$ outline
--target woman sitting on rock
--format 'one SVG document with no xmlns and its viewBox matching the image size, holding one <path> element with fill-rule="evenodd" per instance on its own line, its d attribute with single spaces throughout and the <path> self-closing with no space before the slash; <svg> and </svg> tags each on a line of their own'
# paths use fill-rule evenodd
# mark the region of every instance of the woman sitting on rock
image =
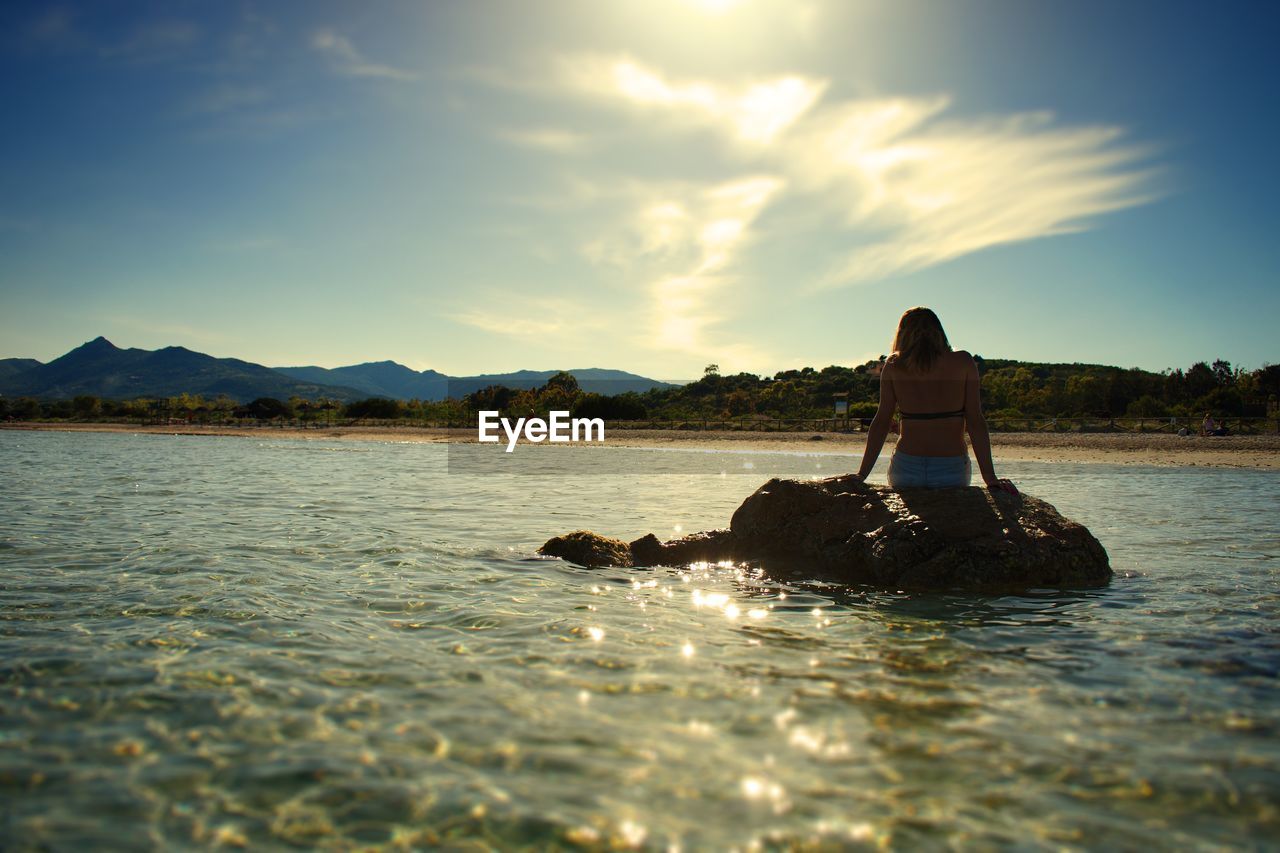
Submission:
<svg viewBox="0 0 1280 853">
<path fill-rule="evenodd" d="M 882 368 L 879 407 L 869 429 L 863 461 L 856 477 L 863 481 L 875 465 L 897 409 L 902 423 L 888 471 L 888 483 L 893 488 L 969 486 L 971 478 L 970 460 L 963 433 L 967 429 L 983 480 L 989 488 L 1018 494 L 1011 481 L 997 478 L 993 467 L 988 429 L 981 408 L 978 369 L 969 352 L 952 350 L 937 316 L 929 308 L 913 307 L 902 315 L 893 344 L 893 351 Z"/>
</svg>

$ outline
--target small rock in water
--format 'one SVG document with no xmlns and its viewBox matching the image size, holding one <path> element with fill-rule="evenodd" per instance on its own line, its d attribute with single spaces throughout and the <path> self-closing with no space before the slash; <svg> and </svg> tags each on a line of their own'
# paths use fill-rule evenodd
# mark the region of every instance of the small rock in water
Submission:
<svg viewBox="0 0 1280 853">
<path fill-rule="evenodd" d="M 586 530 L 579 530 L 547 541 L 539 550 L 540 554 L 558 557 L 580 565 L 594 567 L 629 567 L 633 565 L 630 548 L 627 543 L 620 540 L 602 536 Z"/>
<path fill-rule="evenodd" d="M 891 490 L 844 477 L 817 481 L 772 479 L 745 500 L 732 517 L 730 529 L 703 532 L 662 543 L 652 533 L 629 544 L 582 530 L 549 540 L 539 552 L 587 566 L 633 566 L 684 565 L 696 561 L 758 560 L 767 574 L 784 574 L 896 589 L 930 589 L 1005 590 L 1035 588 L 1084 588 L 1105 585 L 1112 575 L 1105 549 L 1086 528 L 1064 517 L 1051 505 L 1034 497 L 972 488 Z"/>
</svg>

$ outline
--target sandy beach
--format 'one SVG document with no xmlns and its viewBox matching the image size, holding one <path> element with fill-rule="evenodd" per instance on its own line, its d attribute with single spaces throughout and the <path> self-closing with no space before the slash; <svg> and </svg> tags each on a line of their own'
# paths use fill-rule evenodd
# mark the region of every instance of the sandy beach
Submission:
<svg viewBox="0 0 1280 853">
<path fill-rule="evenodd" d="M 1280 435 L 1210 437 L 1123 433 L 993 433 L 992 440 L 995 461 L 1032 461 L 1280 470 Z M 360 426 L 305 429 L 292 428 L 179 425 L 146 426 L 104 423 L 17 423 L 0 425 L 0 429 L 76 432 L 117 432 L 143 434 L 227 436 L 263 439 L 381 441 L 439 443 L 476 441 L 474 431 L 466 429 Z M 860 456 L 865 440 L 865 433 L 762 432 L 671 430 L 612 430 L 606 434 L 606 444 L 616 447 L 674 448 L 794 452 Z"/>
</svg>

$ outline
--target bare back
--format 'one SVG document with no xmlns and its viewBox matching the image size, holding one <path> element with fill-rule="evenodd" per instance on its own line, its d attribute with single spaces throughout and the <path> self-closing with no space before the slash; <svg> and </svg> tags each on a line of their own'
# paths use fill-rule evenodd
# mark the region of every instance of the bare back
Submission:
<svg viewBox="0 0 1280 853">
<path fill-rule="evenodd" d="M 946 353 L 925 373 L 914 373 L 891 361 L 885 367 L 881 382 L 890 381 L 898 410 L 906 415 L 919 414 L 959 413 L 954 416 L 929 419 L 903 418 L 897 447 L 904 453 L 922 456 L 955 456 L 968 453 L 964 437 L 966 418 L 978 400 L 976 366 L 969 353 L 961 350 Z M 979 415 L 979 409 L 971 414 Z"/>
</svg>

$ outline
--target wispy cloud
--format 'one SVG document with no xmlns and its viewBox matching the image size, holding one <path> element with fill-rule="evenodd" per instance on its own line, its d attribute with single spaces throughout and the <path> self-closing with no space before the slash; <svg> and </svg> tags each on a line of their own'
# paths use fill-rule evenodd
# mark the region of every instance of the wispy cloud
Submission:
<svg viewBox="0 0 1280 853">
<path fill-rule="evenodd" d="M 542 128 L 509 129 L 498 132 L 499 138 L 520 146 L 557 153 L 570 153 L 579 151 L 586 147 L 588 141 L 585 135 L 562 129 L 546 127 Z"/>
<path fill-rule="evenodd" d="M 330 29 L 323 29 L 314 33 L 311 39 L 311 47 L 326 56 L 335 72 L 350 77 L 409 81 L 417 79 L 418 75 L 413 72 L 368 60 L 359 52 L 348 38 Z"/>
<path fill-rule="evenodd" d="M 675 117 L 719 124 L 730 127 L 740 141 L 767 145 L 812 107 L 826 87 L 826 83 L 797 75 L 730 86 L 703 81 L 675 81 L 627 57 L 578 56 L 562 59 L 560 66 L 560 78 L 570 90 L 622 100 L 636 106 L 663 111 Z"/>
<path fill-rule="evenodd" d="M 674 186 L 655 191 L 637 188 L 634 206 L 624 227 L 614 229 L 610 238 L 589 242 L 582 251 L 594 263 L 620 268 L 644 270 L 643 288 L 648 304 L 643 336 L 643 345 L 741 365 L 760 363 L 761 355 L 756 348 L 726 342 L 713 328 L 729 317 L 724 291 L 737 283 L 737 263 L 741 252 L 754 238 L 752 226 L 773 197 L 784 189 L 784 182 L 776 176 L 754 175 L 708 187 Z"/>
<path fill-rule="evenodd" d="M 98 52 L 107 59 L 136 64 L 147 64 L 171 61 L 184 55 L 199 39 L 201 34 L 199 28 L 191 22 L 173 20 L 154 22 L 138 27 L 125 39 L 119 42 L 102 46 Z"/>
<path fill-rule="evenodd" d="M 664 112 L 678 122 L 710 124 L 745 146 L 738 152 L 747 162 L 782 176 L 791 190 L 808 194 L 835 212 L 856 248 L 816 284 L 822 287 L 873 281 L 925 268 L 991 247 L 1087 229 L 1099 215 L 1150 202 L 1158 196 L 1150 149 L 1127 141 L 1123 128 L 1112 126 L 1060 126 L 1045 112 L 970 119 L 946 116 L 951 103 L 947 96 L 858 100 L 819 104 L 828 82 L 796 75 L 736 86 L 700 81 L 677 81 L 627 58 L 584 56 L 561 60 L 558 79 L 570 94 Z"/>
<path fill-rule="evenodd" d="M 950 103 L 944 98 L 902 99 L 839 103 L 816 114 L 779 145 L 783 166 L 802 188 L 824 195 L 842 211 L 848 228 L 866 241 L 832 269 L 820 287 L 873 281 L 935 265 L 991 247 L 1083 230 L 1099 215 L 1145 203 L 1155 198 L 1154 171 L 1141 165 L 1151 156 L 1149 149 L 1125 141 L 1122 129 L 1108 126 L 1057 127 L 1049 113 L 1020 114 L 987 120 L 941 120 Z"/>
<path fill-rule="evenodd" d="M 500 299 L 488 301 L 503 305 L 502 311 L 482 310 L 466 307 L 445 315 L 452 321 L 493 334 L 516 339 L 544 342 L 548 339 L 560 335 L 577 335 L 603 327 L 604 321 L 600 314 L 584 310 L 584 306 L 568 299 L 558 298 L 533 298 L 507 294 Z"/>
<path fill-rule="evenodd" d="M 29 21 L 23 33 L 23 44 L 30 50 L 59 52 L 72 51 L 84 47 L 87 41 L 83 34 L 77 30 L 74 12 L 66 7 L 55 6 L 44 10 L 41 14 Z"/>
<path fill-rule="evenodd" d="M 94 31 L 91 21 L 82 21 L 81 11 L 62 6 L 52 6 L 29 20 L 22 30 L 22 42 L 26 49 L 40 52 L 90 54 L 110 62 L 140 65 L 168 62 L 186 58 L 202 38 L 202 31 L 194 22 L 176 19 L 152 20 L 127 28 L 121 36 L 104 37 Z"/>
<path fill-rule="evenodd" d="M 257 85 L 232 85 L 224 84 L 215 86 L 189 99 L 183 112 L 190 114 L 218 114 L 261 105 L 268 101 L 269 93 L 264 87 Z"/>
<path fill-rule="evenodd" d="M 627 281 L 646 303 L 643 348 L 702 356 L 721 363 L 758 366 L 767 356 L 748 343 L 734 342 L 731 324 L 742 301 L 728 298 L 729 289 L 756 286 L 741 260 L 750 245 L 778 238 L 794 240 L 802 228 L 815 249 L 806 262 L 811 278 L 798 284 L 801 291 L 869 283 L 917 271 L 993 247 L 1089 229 L 1105 214 L 1146 203 L 1160 195 L 1152 148 L 1134 143 L 1120 126 L 1064 124 L 1047 112 L 968 117 L 957 114 L 948 95 L 831 100 L 829 81 L 799 73 L 749 80 L 684 79 L 625 56 L 575 55 L 555 59 L 550 77 L 471 73 L 471 80 L 540 98 L 563 98 L 645 116 L 631 131 L 658 145 L 691 129 L 715 131 L 732 144 L 731 157 L 721 159 L 727 175 L 703 184 L 667 180 L 614 163 L 623 173 L 602 178 L 587 171 L 567 176 L 564 191 L 516 200 L 549 213 L 587 217 L 600 231 L 580 248 L 585 258 Z M 565 151 L 573 144 L 554 136 L 521 138 L 520 144 Z M 783 206 L 764 226 L 761 216 L 785 197 L 804 204 Z"/>
</svg>

